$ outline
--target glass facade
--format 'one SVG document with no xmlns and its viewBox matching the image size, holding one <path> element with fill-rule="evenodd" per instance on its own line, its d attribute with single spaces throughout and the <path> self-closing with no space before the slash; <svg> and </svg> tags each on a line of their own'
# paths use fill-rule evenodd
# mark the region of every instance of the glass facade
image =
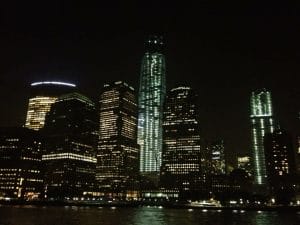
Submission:
<svg viewBox="0 0 300 225">
<path fill-rule="evenodd" d="M 31 84 L 31 95 L 29 100 L 27 114 L 26 118 L 25 127 L 30 128 L 28 129 L 38 130 L 44 127 L 46 114 L 50 111 L 51 106 L 59 96 L 59 95 L 68 93 L 69 92 L 76 87 L 74 84 L 54 81 L 46 81 L 42 82 L 36 82 Z"/>
<path fill-rule="evenodd" d="M 46 117 L 44 128 L 42 130 L 45 141 L 45 147 L 42 159 L 45 166 L 45 197 L 61 199 L 82 196 L 84 192 L 92 192 L 95 187 L 96 149 L 97 134 L 96 136 L 97 124 L 97 116 L 95 104 L 86 97 L 78 93 L 70 93 L 59 97 L 52 106 Z"/>
<path fill-rule="evenodd" d="M 35 131 L 24 128 L 0 128 L 0 198 L 12 198 L 25 199 L 27 200 L 39 198 L 42 192 L 43 182 L 41 159 L 42 155 L 42 148 L 41 139 Z"/>
<path fill-rule="evenodd" d="M 146 48 L 146 52 L 142 60 L 138 104 L 138 143 L 140 146 L 140 171 L 144 174 L 151 174 L 158 177 L 161 165 L 162 145 L 162 130 L 163 108 L 163 104 L 166 90 L 165 77 L 165 58 L 162 51 L 163 49 L 163 41 L 161 36 L 150 36 L 145 44 Z"/>
<path fill-rule="evenodd" d="M 197 96 L 191 88 L 187 87 L 179 87 L 173 89 L 168 93 L 165 104 L 164 111 L 163 134 L 163 151 L 161 177 L 161 183 L 164 188 L 171 189 L 187 190 L 200 189 L 201 169 L 200 136 L 200 130 L 198 117 Z"/>
<path fill-rule="evenodd" d="M 105 85 L 100 96 L 99 133 L 99 137 L 97 159 L 97 170 L 96 179 L 100 187 L 100 190 L 106 191 L 119 192 L 133 188 L 132 185 L 138 174 L 139 156 L 139 149 L 137 143 L 137 102 L 134 89 L 126 83 L 121 81 L 118 81 L 111 84 Z"/>
<path fill-rule="evenodd" d="M 255 184 L 262 185 L 266 184 L 266 177 L 267 177 L 265 160 L 264 139 L 265 134 L 273 132 L 274 128 L 273 114 L 273 110 L 271 98 L 271 93 L 264 89 L 258 91 L 252 92 L 250 101 L 251 115 L 250 114 L 252 133 L 252 153 L 253 155 L 252 160 Z"/>
</svg>

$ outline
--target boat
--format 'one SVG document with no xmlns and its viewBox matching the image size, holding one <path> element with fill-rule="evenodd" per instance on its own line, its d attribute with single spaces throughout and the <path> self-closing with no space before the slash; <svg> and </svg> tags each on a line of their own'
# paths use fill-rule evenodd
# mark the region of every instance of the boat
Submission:
<svg viewBox="0 0 300 225">
<path fill-rule="evenodd" d="M 188 205 L 192 207 L 222 207 L 222 206 L 219 201 L 211 199 L 210 200 L 194 201 L 189 203 Z"/>
</svg>

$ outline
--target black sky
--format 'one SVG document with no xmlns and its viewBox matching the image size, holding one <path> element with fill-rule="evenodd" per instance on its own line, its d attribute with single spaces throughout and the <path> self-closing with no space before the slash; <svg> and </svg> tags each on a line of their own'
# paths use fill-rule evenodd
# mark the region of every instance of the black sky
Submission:
<svg viewBox="0 0 300 225">
<path fill-rule="evenodd" d="M 24 123 L 29 89 L 29 84 L 34 81 L 49 80 L 69 81 L 78 84 L 83 93 L 97 101 L 99 89 L 106 82 L 122 79 L 137 88 L 141 60 L 143 53 L 143 41 L 148 34 L 159 32 L 164 34 L 166 43 L 167 87 L 169 89 L 177 85 L 189 85 L 196 89 L 199 94 L 201 110 L 202 134 L 210 138 L 224 137 L 229 146 L 228 150 L 237 153 L 244 153 L 249 150 L 249 96 L 251 91 L 257 88 L 266 87 L 272 91 L 275 111 L 278 119 L 284 128 L 289 129 L 294 135 L 300 130 L 296 120 L 297 114 L 300 110 L 299 76 L 300 48 L 300 12 L 297 5 L 270 5 L 256 4 L 239 6 L 227 3 L 217 4 L 212 1 L 203 1 L 198 5 L 170 5 L 152 1 L 146 4 L 132 5 L 128 3 L 106 5 L 101 1 L 97 4 L 79 4 L 63 1 L 14 3 L 14 1 L 9 1 L 1 6 L 0 61 L 0 96 L 3 103 L 0 114 L 0 126 L 19 126 Z"/>
</svg>

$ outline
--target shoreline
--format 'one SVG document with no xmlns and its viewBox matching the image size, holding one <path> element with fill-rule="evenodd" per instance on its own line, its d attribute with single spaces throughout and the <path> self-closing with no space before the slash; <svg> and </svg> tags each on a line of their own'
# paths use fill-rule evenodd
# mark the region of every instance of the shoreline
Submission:
<svg viewBox="0 0 300 225">
<path fill-rule="evenodd" d="M 36 206 L 42 206 L 40 207 L 49 206 L 62 206 L 60 207 L 68 206 L 73 207 L 71 206 L 82 207 L 108 207 L 106 208 L 115 207 L 123 208 L 144 207 L 154 207 L 176 209 L 182 209 L 203 210 L 207 210 L 207 211 L 211 210 L 218 211 L 222 210 L 229 211 L 229 210 L 234 211 L 242 211 L 240 212 L 249 211 L 300 211 L 300 205 L 292 206 L 281 205 L 267 206 L 268 205 L 260 206 L 217 206 L 219 207 L 211 206 L 193 206 L 185 204 L 175 203 L 159 203 L 155 204 L 146 202 L 132 202 L 128 201 L 120 202 L 99 202 L 93 201 L 95 202 L 69 201 L 29 201 L 13 200 L 11 201 L 0 201 L 0 205 L 23 206 L 29 205 Z"/>
</svg>

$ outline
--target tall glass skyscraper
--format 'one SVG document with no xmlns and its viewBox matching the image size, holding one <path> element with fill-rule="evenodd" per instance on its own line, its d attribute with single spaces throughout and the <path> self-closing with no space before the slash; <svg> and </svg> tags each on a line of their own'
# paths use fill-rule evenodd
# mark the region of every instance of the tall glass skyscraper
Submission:
<svg viewBox="0 0 300 225">
<path fill-rule="evenodd" d="M 252 156 L 253 161 L 255 184 L 262 185 L 266 184 L 267 179 L 266 178 L 267 174 L 266 169 L 265 159 L 264 142 L 264 136 L 268 133 L 272 133 L 274 129 L 273 112 L 271 97 L 271 93 L 264 89 L 258 91 L 252 92 L 250 103 L 251 109 L 251 115 L 250 115 L 252 130 L 252 150 L 253 158 Z"/>
<path fill-rule="evenodd" d="M 166 73 L 165 60 L 163 52 L 163 40 L 161 36 L 150 36 L 145 43 L 146 52 L 142 60 L 140 79 L 139 95 L 138 104 L 139 109 L 138 122 L 138 143 L 140 146 L 140 172 L 146 175 L 159 175 L 161 163 L 162 147 L 162 128 L 163 106 L 166 90 L 165 71 Z"/>
</svg>

